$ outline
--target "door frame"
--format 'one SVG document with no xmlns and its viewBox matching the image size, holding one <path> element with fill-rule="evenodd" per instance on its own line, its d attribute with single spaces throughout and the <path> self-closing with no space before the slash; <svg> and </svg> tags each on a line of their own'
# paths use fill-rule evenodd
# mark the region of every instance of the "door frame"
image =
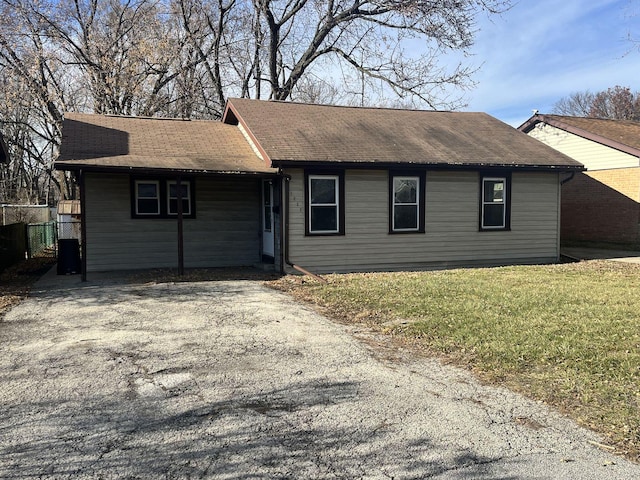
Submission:
<svg viewBox="0 0 640 480">
<path fill-rule="evenodd" d="M 275 231 L 274 198 L 274 187 L 272 179 L 263 179 L 261 183 L 261 222 L 262 244 L 262 259 L 266 262 L 273 263 L 275 258 Z"/>
</svg>

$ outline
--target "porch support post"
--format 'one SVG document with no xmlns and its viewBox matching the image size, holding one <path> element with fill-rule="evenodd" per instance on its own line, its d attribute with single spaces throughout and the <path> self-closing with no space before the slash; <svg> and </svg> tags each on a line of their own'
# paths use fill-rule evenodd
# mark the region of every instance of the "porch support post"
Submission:
<svg viewBox="0 0 640 480">
<path fill-rule="evenodd" d="M 176 179 L 176 190 L 177 212 L 178 248 L 178 274 L 183 277 L 184 274 L 184 249 L 183 226 L 183 213 L 181 181 L 181 176 L 178 175 Z"/>
<path fill-rule="evenodd" d="M 81 229 L 81 278 L 82 282 L 87 282 L 87 234 L 86 221 L 87 217 L 86 200 L 85 175 L 82 169 L 80 169 L 78 174 L 79 176 L 78 180 L 79 184 L 80 194 Z"/>
</svg>

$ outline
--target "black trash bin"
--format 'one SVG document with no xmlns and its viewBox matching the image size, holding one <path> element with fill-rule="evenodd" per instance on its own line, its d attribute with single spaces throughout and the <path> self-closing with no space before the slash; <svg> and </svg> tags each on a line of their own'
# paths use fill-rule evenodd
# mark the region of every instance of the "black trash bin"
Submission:
<svg viewBox="0 0 640 480">
<path fill-rule="evenodd" d="M 79 242 L 78 239 L 58 239 L 58 253 L 57 274 L 60 275 L 76 274 L 81 273 L 81 266 Z"/>
</svg>

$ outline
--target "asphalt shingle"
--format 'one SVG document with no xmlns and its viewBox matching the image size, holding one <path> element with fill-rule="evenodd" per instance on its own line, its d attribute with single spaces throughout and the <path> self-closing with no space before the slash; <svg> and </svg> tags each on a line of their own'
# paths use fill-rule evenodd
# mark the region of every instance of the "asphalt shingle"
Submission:
<svg viewBox="0 0 640 480">
<path fill-rule="evenodd" d="M 84 167 L 159 169 L 205 172 L 271 173 L 276 172 L 256 155 L 238 127 L 215 121 L 196 121 L 67 113 L 64 120 L 62 145 L 59 157 L 56 163 L 57 168 L 70 169 Z"/>
<path fill-rule="evenodd" d="M 408 110 L 317 105 L 238 99 L 230 99 L 223 120 L 230 123 L 238 121 L 247 128 L 274 164 L 305 163 L 341 163 L 416 164 L 450 166 L 474 166 L 538 167 L 565 169 L 581 169 L 581 164 L 485 113 Z"/>
</svg>

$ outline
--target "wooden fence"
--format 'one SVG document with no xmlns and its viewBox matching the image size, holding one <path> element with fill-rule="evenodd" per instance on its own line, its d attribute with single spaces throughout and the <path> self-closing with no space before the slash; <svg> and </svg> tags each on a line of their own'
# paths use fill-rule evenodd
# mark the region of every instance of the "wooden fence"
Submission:
<svg viewBox="0 0 640 480">
<path fill-rule="evenodd" d="M 0 271 L 20 261 L 25 259 L 25 253 L 27 250 L 27 232 L 25 223 L 16 223 L 10 225 L 0 226 Z"/>
<path fill-rule="evenodd" d="M 32 224 L 16 223 L 10 225 L 0 226 L 0 272 L 12 265 L 27 258 L 32 258 L 40 254 L 49 248 L 55 247 L 57 239 L 57 233 L 56 222 L 48 222 Z"/>
</svg>

